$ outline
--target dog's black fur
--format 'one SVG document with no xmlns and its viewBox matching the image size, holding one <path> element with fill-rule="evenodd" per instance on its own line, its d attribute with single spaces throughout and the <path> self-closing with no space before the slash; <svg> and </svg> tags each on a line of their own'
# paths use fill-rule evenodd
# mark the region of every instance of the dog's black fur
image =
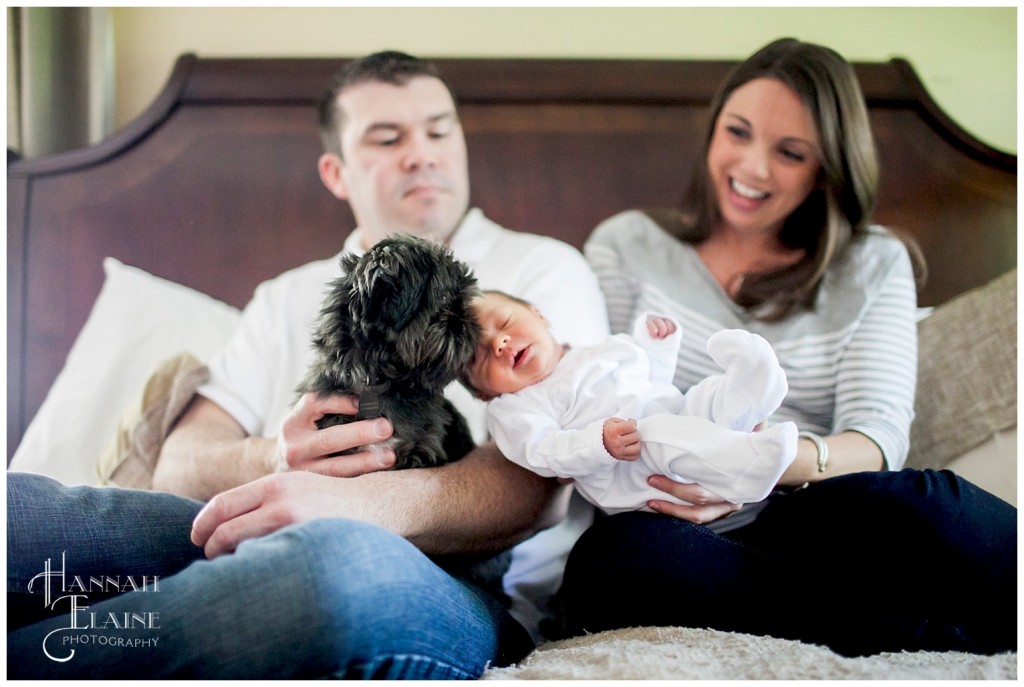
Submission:
<svg viewBox="0 0 1024 687">
<path fill-rule="evenodd" d="M 480 338 L 480 329 L 470 309 L 470 300 L 479 294 L 475 277 L 467 266 L 454 258 L 447 248 L 431 240 L 402 235 L 383 239 L 362 256 L 343 255 L 342 276 L 331 283 L 313 338 L 314 360 L 298 393 L 348 393 L 360 397 L 359 415 L 327 415 L 318 422 L 320 428 L 384 415 L 394 427 L 391 443 L 396 455 L 396 468 L 435 466 L 459 459 L 475 446 L 463 417 L 443 395 L 443 390 L 471 362 Z"/>
</svg>

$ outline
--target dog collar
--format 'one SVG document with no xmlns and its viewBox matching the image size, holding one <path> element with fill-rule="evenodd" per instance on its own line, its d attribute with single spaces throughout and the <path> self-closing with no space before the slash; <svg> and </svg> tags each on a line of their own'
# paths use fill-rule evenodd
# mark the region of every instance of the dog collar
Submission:
<svg viewBox="0 0 1024 687">
<path fill-rule="evenodd" d="M 380 398 L 380 394 L 388 388 L 388 382 L 366 387 L 359 396 L 358 410 L 357 415 L 360 419 L 373 419 L 381 416 Z"/>
</svg>

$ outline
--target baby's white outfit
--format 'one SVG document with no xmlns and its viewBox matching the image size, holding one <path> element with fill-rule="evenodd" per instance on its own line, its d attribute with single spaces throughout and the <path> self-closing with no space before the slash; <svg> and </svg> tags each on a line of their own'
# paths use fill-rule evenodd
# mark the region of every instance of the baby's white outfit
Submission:
<svg viewBox="0 0 1024 687">
<path fill-rule="evenodd" d="M 538 383 L 490 401 L 487 426 L 503 455 L 542 476 L 572 478 L 579 493 L 607 513 L 644 509 L 649 499 L 674 500 L 665 493 L 647 485 L 648 476 L 661 473 L 681 482 L 695 482 L 732 503 L 758 502 L 767 496 L 796 455 L 797 427 L 788 421 L 754 433 L 752 429 L 778 408 L 788 390 L 785 374 L 769 344 L 762 337 L 743 330 L 721 330 L 708 339 L 707 352 L 725 372 L 706 378 L 684 394 L 672 384 L 681 338 L 680 328 L 664 339 L 653 339 L 647 331 L 648 312 L 636 319 L 633 336 L 618 334 L 595 346 L 568 349 L 552 374 Z M 612 417 L 636 419 L 641 443 L 641 456 L 635 461 L 616 460 L 606 450 L 603 440 L 603 422 Z"/>
</svg>

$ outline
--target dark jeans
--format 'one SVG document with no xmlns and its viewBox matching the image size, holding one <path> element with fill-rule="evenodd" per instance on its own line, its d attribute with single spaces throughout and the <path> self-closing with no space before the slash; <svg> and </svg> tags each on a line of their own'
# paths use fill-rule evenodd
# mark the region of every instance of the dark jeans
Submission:
<svg viewBox="0 0 1024 687">
<path fill-rule="evenodd" d="M 1014 507 L 949 472 L 906 470 L 886 473 L 862 473 L 833 478 L 792 493 L 774 496 L 753 524 L 719 535 L 706 528 L 657 514 L 634 512 L 599 519 L 580 539 L 569 558 L 562 590 L 567 635 L 644 625 L 701 627 L 794 639 L 827 646 L 849 656 L 904 650 L 952 650 L 991 654 L 1016 649 L 1017 525 Z"/>
</svg>

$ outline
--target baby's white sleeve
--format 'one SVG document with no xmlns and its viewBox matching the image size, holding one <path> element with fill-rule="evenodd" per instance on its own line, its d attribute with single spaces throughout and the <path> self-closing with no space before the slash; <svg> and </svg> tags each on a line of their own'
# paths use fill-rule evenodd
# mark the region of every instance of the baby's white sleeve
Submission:
<svg viewBox="0 0 1024 687">
<path fill-rule="evenodd" d="M 489 431 L 499 449 L 506 458 L 544 477 L 580 478 L 615 464 L 616 460 L 605 449 L 602 436 L 604 420 L 592 422 L 583 429 L 563 429 L 551 414 L 514 394 L 502 396 L 490 402 L 487 413 Z"/>
<path fill-rule="evenodd" d="M 648 311 L 644 311 L 634 320 L 633 339 L 637 345 L 647 353 L 650 366 L 650 378 L 653 383 L 672 384 L 674 379 L 680 350 L 682 333 L 680 325 L 676 320 Z M 676 326 L 675 331 L 670 335 L 662 339 L 656 339 L 651 336 L 647 327 L 648 320 L 654 317 L 664 317 L 671 320 Z"/>
</svg>

